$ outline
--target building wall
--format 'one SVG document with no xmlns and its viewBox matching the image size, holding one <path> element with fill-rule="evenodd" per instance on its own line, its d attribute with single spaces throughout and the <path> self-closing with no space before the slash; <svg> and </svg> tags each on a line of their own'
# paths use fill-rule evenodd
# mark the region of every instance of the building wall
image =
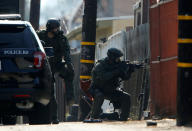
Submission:
<svg viewBox="0 0 192 131">
<path fill-rule="evenodd" d="M 125 16 L 134 15 L 133 6 L 137 1 L 140 1 L 138 0 L 98 0 L 98 17 L 105 17 L 120 16 Z"/>
<path fill-rule="evenodd" d="M 147 0 L 142 0 L 142 7 L 143 5 L 142 14 L 143 14 L 142 17 L 142 24 L 150 22 L 149 21 L 149 1 Z"/>
<path fill-rule="evenodd" d="M 113 13 L 114 9 L 114 8 L 113 4 L 114 6 L 113 1 L 115 0 L 97 0 L 98 5 L 97 8 L 97 15 L 98 19 L 100 17 L 110 17 L 114 16 L 114 11 Z"/>
<path fill-rule="evenodd" d="M 158 4 L 157 3 L 158 0 L 150 0 L 150 5 Z"/>
<path fill-rule="evenodd" d="M 133 6 L 138 0 L 114 0 L 114 16 L 123 16 L 134 15 Z"/>
<path fill-rule="evenodd" d="M 126 30 L 127 27 L 133 27 L 134 23 L 134 20 L 132 16 L 128 17 L 115 17 L 103 18 L 97 21 L 96 36 L 96 42 L 99 42 L 101 38 L 107 38 L 111 35 L 122 30 Z M 67 34 L 67 36 L 70 42 L 70 40 L 77 40 L 81 41 L 82 38 L 81 33 L 82 35 L 81 28 L 82 27 L 80 27 Z"/>
<path fill-rule="evenodd" d="M 148 23 L 149 21 L 149 1 L 147 0 L 139 0 L 134 6 L 134 27 L 139 26 L 137 25 Z"/>
<path fill-rule="evenodd" d="M 151 61 L 151 72 L 150 76 L 151 98 L 151 111 L 152 115 L 159 115 L 163 116 L 176 115 L 176 100 L 177 78 L 177 45 L 178 27 L 177 14 L 178 8 L 177 10 L 178 3 L 177 5 L 177 0 L 175 0 L 162 4 L 157 5 L 150 8 L 150 39 Z"/>
<path fill-rule="evenodd" d="M 125 31 L 126 27 L 133 27 L 134 25 L 134 20 L 135 19 L 131 18 L 130 19 L 118 20 L 113 21 L 113 25 L 112 32 L 113 34 L 120 31 L 124 29 Z"/>
</svg>

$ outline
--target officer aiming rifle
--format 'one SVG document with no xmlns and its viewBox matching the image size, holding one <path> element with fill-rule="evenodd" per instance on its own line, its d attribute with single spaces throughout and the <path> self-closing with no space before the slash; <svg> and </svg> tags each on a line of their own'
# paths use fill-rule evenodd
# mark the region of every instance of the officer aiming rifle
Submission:
<svg viewBox="0 0 192 131">
<path fill-rule="evenodd" d="M 91 108 L 90 119 L 87 119 L 83 122 L 88 122 L 92 121 L 93 122 L 97 122 L 101 115 L 102 114 L 101 107 L 105 98 L 112 102 L 117 103 L 121 111 L 120 115 L 116 118 L 118 119 L 116 120 L 125 121 L 128 119 L 130 111 L 130 105 L 131 103 L 130 98 L 130 94 L 122 90 L 116 90 L 119 86 L 119 79 L 123 80 L 121 81 L 127 80 L 131 77 L 132 71 L 133 73 L 136 68 L 141 68 L 143 64 L 132 64 L 131 62 L 127 61 L 121 61 L 121 59 L 120 59 L 123 55 L 123 53 L 118 49 L 114 48 L 110 48 L 107 53 L 107 57 L 103 59 L 98 61 L 98 62 L 95 66 L 92 71 L 92 81 L 91 86 L 89 90 L 90 94 L 93 96 L 94 100 Z"/>
</svg>

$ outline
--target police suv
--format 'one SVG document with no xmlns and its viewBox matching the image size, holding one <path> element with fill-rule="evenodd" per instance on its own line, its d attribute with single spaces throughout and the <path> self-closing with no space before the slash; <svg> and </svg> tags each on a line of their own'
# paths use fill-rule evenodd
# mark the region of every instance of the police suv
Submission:
<svg viewBox="0 0 192 131">
<path fill-rule="evenodd" d="M 53 88 L 53 81 L 51 72 L 47 57 L 43 47 L 36 33 L 30 23 L 25 21 L 17 20 L 6 19 L 5 16 L 1 17 L 0 15 L 0 118 L 3 124 L 16 124 L 16 116 L 29 116 L 29 124 L 39 124 L 50 123 L 50 107 L 49 103 L 51 96 L 51 88 Z"/>
</svg>

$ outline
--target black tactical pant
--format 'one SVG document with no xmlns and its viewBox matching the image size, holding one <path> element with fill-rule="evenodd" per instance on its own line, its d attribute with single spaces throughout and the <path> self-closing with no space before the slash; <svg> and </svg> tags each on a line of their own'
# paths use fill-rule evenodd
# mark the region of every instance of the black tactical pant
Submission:
<svg viewBox="0 0 192 131">
<path fill-rule="evenodd" d="M 57 120 L 58 120 L 58 106 L 56 98 L 56 87 L 54 83 L 54 88 L 52 88 L 52 94 L 50 102 L 51 110 L 51 117 L 52 121 Z"/>
<path fill-rule="evenodd" d="M 61 63 L 56 67 L 60 70 L 58 72 L 60 73 L 60 77 L 62 77 L 64 79 L 66 87 L 66 95 L 67 103 L 70 103 L 68 102 L 74 99 L 74 91 L 73 86 L 74 72 L 74 68 L 72 64 L 67 64 L 70 66 L 66 67 L 65 68 L 66 63 Z"/>
<path fill-rule="evenodd" d="M 67 104 L 71 103 L 69 102 L 74 99 L 74 93 L 73 84 L 73 80 L 63 79 L 65 80 L 66 94 L 66 98 Z"/>
<path fill-rule="evenodd" d="M 130 99 L 130 95 L 127 93 L 123 91 L 115 90 L 109 93 L 104 93 L 96 89 L 95 88 L 94 95 L 94 100 L 91 111 L 91 117 L 96 119 L 100 117 L 99 116 L 101 112 L 101 107 L 103 103 L 104 99 L 108 99 L 109 100 L 113 103 L 114 103 L 118 104 L 121 110 L 121 114 L 120 115 L 119 120 L 126 121 L 129 116 L 130 110 L 130 103 L 131 103 Z"/>
</svg>

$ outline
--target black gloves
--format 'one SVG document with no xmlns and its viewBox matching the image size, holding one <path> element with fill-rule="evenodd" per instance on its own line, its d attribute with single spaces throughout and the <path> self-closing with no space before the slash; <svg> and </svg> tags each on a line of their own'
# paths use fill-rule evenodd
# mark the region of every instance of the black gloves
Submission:
<svg viewBox="0 0 192 131">
<path fill-rule="evenodd" d="M 60 71 L 60 75 L 63 79 L 68 80 L 73 80 L 75 73 L 74 72 L 74 68 L 72 63 L 65 63 L 62 68 L 64 68 Z"/>
<path fill-rule="evenodd" d="M 69 71 L 74 72 L 74 67 L 72 63 L 66 63 L 66 67 Z"/>
</svg>

